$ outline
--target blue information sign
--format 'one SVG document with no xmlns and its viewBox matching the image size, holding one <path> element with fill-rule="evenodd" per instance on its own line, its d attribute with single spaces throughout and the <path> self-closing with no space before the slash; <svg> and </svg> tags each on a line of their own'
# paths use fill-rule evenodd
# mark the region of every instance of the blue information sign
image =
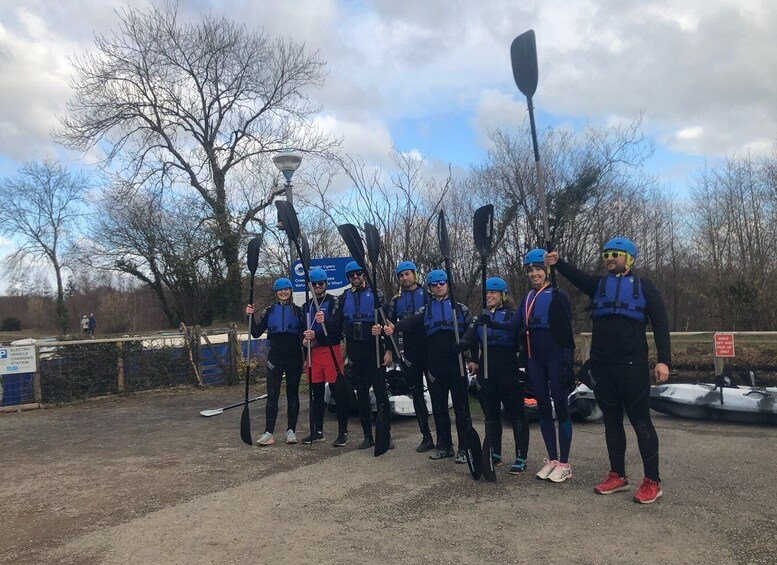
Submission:
<svg viewBox="0 0 777 565">
<path fill-rule="evenodd" d="M 327 282 L 327 291 L 332 292 L 347 287 L 349 283 L 345 276 L 345 267 L 353 259 L 350 257 L 339 257 L 337 258 L 331 258 L 311 259 L 311 269 L 318 268 L 322 269 L 327 272 L 328 277 Z M 298 259 L 293 265 L 290 279 L 291 278 L 294 292 L 305 292 L 305 283 L 304 274 L 301 262 Z"/>
</svg>

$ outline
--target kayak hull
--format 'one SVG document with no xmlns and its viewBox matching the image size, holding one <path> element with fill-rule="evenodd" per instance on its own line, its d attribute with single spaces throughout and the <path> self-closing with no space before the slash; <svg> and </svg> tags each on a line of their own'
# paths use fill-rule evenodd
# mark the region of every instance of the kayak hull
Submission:
<svg viewBox="0 0 777 565">
<path fill-rule="evenodd" d="M 700 384 L 665 384 L 652 387 L 650 402 L 651 408 L 657 412 L 683 418 L 698 419 L 757 424 L 777 425 L 777 387 L 723 387 L 723 401 L 721 405 L 721 389 L 709 383 Z"/>
</svg>

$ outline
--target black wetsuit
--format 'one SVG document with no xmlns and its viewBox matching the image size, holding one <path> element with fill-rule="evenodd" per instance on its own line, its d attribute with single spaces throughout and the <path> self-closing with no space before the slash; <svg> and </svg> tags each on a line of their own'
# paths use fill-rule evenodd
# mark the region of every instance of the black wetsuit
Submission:
<svg viewBox="0 0 777 565">
<path fill-rule="evenodd" d="M 595 395 L 603 413 L 606 441 L 609 455 L 611 470 L 621 476 L 625 476 L 625 461 L 626 439 L 623 423 L 624 410 L 635 431 L 646 478 L 659 482 L 659 444 L 657 434 L 650 418 L 650 373 L 646 332 L 646 323 L 636 320 L 624 315 L 613 314 L 593 318 L 591 350 L 590 354 L 592 378 L 595 382 Z M 669 326 L 663 300 L 652 282 L 629 271 L 628 276 L 638 277 L 646 303 L 644 310 L 645 316 L 652 326 L 657 352 L 657 361 L 670 366 L 671 360 Z M 593 300 L 600 289 L 602 277 L 587 275 L 572 265 L 559 260 L 556 267 L 561 274 Z"/>
<path fill-rule="evenodd" d="M 424 384 L 423 377 L 426 372 L 427 358 L 427 347 L 424 332 L 418 332 L 406 331 L 396 334 L 396 342 L 403 350 L 405 359 L 409 362 L 406 375 L 408 386 L 413 402 L 414 410 L 419 427 L 424 438 L 431 438 L 431 433 L 428 421 L 429 415 L 424 395 Z M 432 299 L 430 294 L 424 289 L 419 287 L 412 291 L 401 290 L 399 294 L 393 297 L 389 305 L 389 320 L 395 324 L 400 320 L 413 314 Z"/>
<path fill-rule="evenodd" d="M 449 311 L 445 314 L 448 324 L 432 332 L 431 327 L 433 323 L 430 314 L 438 314 L 441 306 L 450 309 L 450 302 L 447 297 L 443 299 L 434 299 L 426 305 L 421 307 L 416 313 L 401 320 L 395 325 L 395 331 L 426 335 L 427 353 L 427 371 L 437 437 L 437 446 L 442 449 L 451 449 L 453 445 L 448 404 L 449 392 L 453 402 L 459 447 L 461 449 L 465 442 L 465 433 L 471 425 L 467 393 L 467 379 L 461 373 L 458 361 L 459 351 L 452 325 L 452 316 Z M 463 334 L 470 321 L 469 308 L 458 302 L 457 309 L 460 314 L 460 333 Z"/>
<path fill-rule="evenodd" d="M 301 378 L 303 363 L 303 357 L 301 344 L 305 325 L 301 308 L 293 304 L 286 303 L 290 306 L 290 314 L 298 319 L 297 323 L 298 333 L 288 333 L 281 327 L 276 331 L 271 328 L 268 332 L 269 350 L 267 360 L 267 383 L 266 422 L 265 431 L 273 434 L 278 412 L 278 403 L 282 379 L 285 372 L 286 378 L 287 418 L 287 428 L 295 431 L 300 408 L 299 397 L 299 386 Z M 260 313 L 255 313 L 251 318 L 251 333 L 254 338 L 259 338 L 268 328 L 269 317 L 273 308 L 282 304 L 276 303 L 267 307 Z"/>
<path fill-rule="evenodd" d="M 351 294 L 349 300 L 353 300 L 360 304 L 362 300 L 369 300 L 369 304 L 363 306 L 371 310 L 374 308 L 374 299 L 368 286 L 364 286 L 357 289 L 351 287 L 337 297 L 331 320 L 325 321 L 328 333 L 342 332 L 346 341 L 346 354 L 350 364 L 348 371 L 355 385 L 360 418 L 365 438 L 373 440 L 369 390 L 371 386 L 375 395 L 378 410 L 382 410 L 386 417 L 390 422 L 390 410 L 385 382 L 385 368 L 382 364 L 384 351 L 383 337 L 379 336 L 379 357 L 376 357 L 375 337 L 370 334 L 374 319 L 363 322 L 354 322 L 345 315 L 346 297 Z M 383 294 L 378 290 L 377 307 L 383 308 Z"/>
<path fill-rule="evenodd" d="M 488 379 L 484 378 L 485 364 L 483 360 L 482 333 L 482 326 L 472 323 L 462 338 L 462 348 L 467 347 L 479 352 L 477 377 L 482 386 L 480 393 L 485 407 L 486 423 L 486 433 L 491 439 L 495 454 L 502 455 L 502 431 L 501 406 L 503 406 L 512 426 L 515 445 L 515 458 L 526 462 L 529 440 L 529 427 L 524 407 L 524 396 L 525 386 L 518 365 L 517 354 L 520 348 L 519 333 L 516 325 L 506 324 L 500 328 L 488 328 Z M 487 313 L 492 319 L 497 312 L 513 320 L 519 319 L 514 311 L 502 307 Z M 501 333 L 497 339 L 496 332 Z"/>
</svg>

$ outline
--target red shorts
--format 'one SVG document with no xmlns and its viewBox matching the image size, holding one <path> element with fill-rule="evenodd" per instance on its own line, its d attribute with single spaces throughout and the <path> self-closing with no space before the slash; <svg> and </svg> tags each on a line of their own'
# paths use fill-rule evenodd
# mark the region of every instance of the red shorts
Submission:
<svg viewBox="0 0 777 565">
<path fill-rule="evenodd" d="M 337 371 L 331 354 L 328 346 L 318 346 L 311 349 L 312 369 L 312 383 L 316 383 L 327 382 L 331 384 L 335 383 L 337 376 Z M 338 344 L 332 348 L 339 364 L 340 370 L 343 371 L 343 366 L 341 346 Z"/>
</svg>

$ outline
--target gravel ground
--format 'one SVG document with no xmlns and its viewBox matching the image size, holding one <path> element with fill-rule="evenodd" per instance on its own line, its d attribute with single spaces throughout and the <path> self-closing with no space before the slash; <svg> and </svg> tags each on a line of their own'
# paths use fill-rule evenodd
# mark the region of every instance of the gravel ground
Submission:
<svg viewBox="0 0 777 565">
<path fill-rule="evenodd" d="M 358 419 L 351 419 L 351 441 L 344 449 L 332 449 L 329 442 L 306 446 L 247 447 L 239 440 L 240 407 L 211 418 L 201 418 L 198 411 L 239 401 L 242 391 L 238 387 L 203 390 L 184 389 L 126 396 L 31 412 L 0 414 L 0 463 L 4 477 L 0 484 L 0 563 L 420 563 L 712 563 L 773 563 L 777 544 L 776 429 L 676 419 L 653 413 L 661 442 L 664 497 L 656 504 L 641 507 L 630 500 L 642 476 L 633 434 L 629 433 L 628 469 L 634 485 L 631 492 L 599 497 L 591 489 L 607 468 L 602 422 L 575 424 L 573 446 L 574 479 L 559 485 L 534 480 L 533 473 L 542 465 L 543 449 L 537 424 L 532 425 L 529 471 L 525 476 L 508 476 L 506 467 L 499 467 L 497 484 L 471 481 L 464 465 L 433 461 L 413 450 L 420 439 L 414 419 L 395 420 L 392 427 L 398 448 L 379 458 L 355 448 L 360 438 Z M 264 410 L 262 400 L 251 405 L 255 438 L 262 429 Z M 334 439 L 335 419 L 328 414 L 326 428 L 328 440 Z M 302 410 L 299 432 L 307 432 L 307 411 Z M 475 422 L 482 436 L 482 417 Z"/>
</svg>

